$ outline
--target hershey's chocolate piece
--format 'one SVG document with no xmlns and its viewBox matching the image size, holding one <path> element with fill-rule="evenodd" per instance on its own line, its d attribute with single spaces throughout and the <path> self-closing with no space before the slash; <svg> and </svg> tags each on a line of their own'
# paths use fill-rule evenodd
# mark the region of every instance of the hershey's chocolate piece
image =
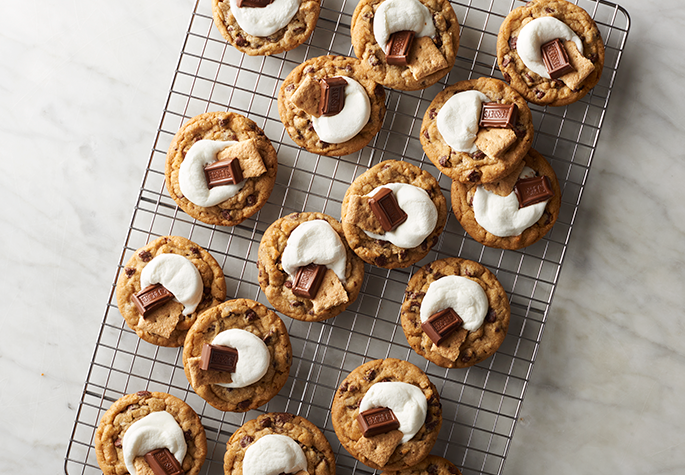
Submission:
<svg viewBox="0 0 685 475">
<path fill-rule="evenodd" d="M 415 32 L 411 30 L 403 30 L 391 34 L 386 47 L 386 63 L 392 65 L 398 65 L 405 66 L 409 63 L 407 57 L 411 48 L 415 34 Z"/>
<path fill-rule="evenodd" d="M 257 8 L 263 8 L 274 2 L 271 0 L 237 0 L 237 7 L 240 8 L 244 7 Z"/>
<path fill-rule="evenodd" d="M 292 289 L 293 294 L 305 298 L 314 299 L 320 287 L 327 269 L 325 265 L 318 265 L 313 263 L 306 266 L 300 267 L 296 275 Z"/>
<path fill-rule="evenodd" d="M 328 78 L 324 78 L 320 80 L 321 94 L 321 98 L 319 106 L 319 114 L 323 116 L 330 116 L 338 114 L 343 109 L 345 101 L 345 86 L 347 85 L 347 81 L 342 77 L 332 77 Z"/>
<path fill-rule="evenodd" d="M 204 168 L 204 172 L 208 188 L 212 188 L 218 186 L 232 184 L 237 184 L 244 180 L 239 160 L 237 157 L 224 160 L 218 161 L 208 165 Z"/>
<path fill-rule="evenodd" d="M 515 128 L 518 112 L 517 104 L 501 104 L 494 102 L 490 102 L 482 104 L 481 114 L 479 123 L 479 127 L 490 128 L 494 127 L 499 128 Z"/>
<path fill-rule="evenodd" d="M 451 308 L 447 308 L 433 315 L 427 320 L 421 324 L 422 329 L 437 346 L 444 341 L 447 337 L 455 331 L 464 323 L 460 316 Z"/>
<path fill-rule="evenodd" d="M 384 231 L 388 232 L 395 229 L 407 219 L 407 214 L 399 206 L 393 192 L 388 188 L 381 188 L 376 194 L 369 198 L 368 204 L 381 225 Z"/>
<path fill-rule="evenodd" d="M 152 470 L 157 475 L 183 475 L 183 470 L 179 462 L 167 448 L 159 448 L 151 451 L 145 454 L 144 458 Z"/>
<path fill-rule="evenodd" d="M 357 421 L 364 437 L 370 437 L 381 434 L 386 433 L 399 428 L 400 424 L 398 420 L 391 409 L 386 407 L 377 407 L 360 413 L 357 418 Z"/>
<path fill-rule="evenodd" d="M 236 371 L 238 359 L 238 353 L 237 349 L 225 346 L 218 345 L 204 344 L 202 348 L 200 368 L 205 371 L 209 370 L 222 371 L 232 373 Z"/>
<path fill-rule="evenodd" d="M 148 286 L 132 296 L 132 301 L 141 315 L 145 318 L 151 312 L 173 298 L 173 294 L 159 283 L 157 284 L 153 284 Z"/>
<path fill-rule="evenodd" d="M 519 208 L 521 208 L 535 204 L 549 199 L 554 196 L 554 194 L 549 177 L 543 175 L 543 176 L 528 178 L 524 178 L 517 181 L 514 187 L 514 192 L 515 192 L 519 202 Z"/>
<path fill-rule="evenodd" d="M 546 43 L 541 46 L 542 58 L 545 66 L 551 78 L 556 79 L 571 72 L 575 71 L 574 67 L 570 64 L 567 52 L 561 39 L 558 38 Z"/>
</svg>

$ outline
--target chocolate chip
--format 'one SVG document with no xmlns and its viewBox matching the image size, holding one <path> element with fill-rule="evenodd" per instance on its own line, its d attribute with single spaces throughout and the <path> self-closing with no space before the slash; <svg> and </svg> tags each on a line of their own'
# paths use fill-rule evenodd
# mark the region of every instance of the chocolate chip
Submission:
<svg viewBox="0 0 685 475">
<path fill-rule="evenodd" d="M 443 46 L 443 42 L 440 36 L 436 35 L 437 36 L 432 37 L 432 39 L 434 43 L 437 48 L 441 48 Z"/>
<path fill-rule="evenodd" d="M 146 397 L 150 397 L 152 395 L 151 392 L 147 391 L 139 391 L 135 394 L 138 396 L 142 398 Z"/>
<path fill-rule="evenodd" d="M 380 60 L 374 55 L 370 55 L 367 61 L 373 67 L 377 66 L 380 64 Z"/>
<path fill-rule="evenodd" d="M 238 35 L 235 40 L 236 45 L 239 46 L 245 46 L 249 44 L 247 40 L 244 40 L 246 39 L 239 35 Z"/>
<path fill-rule="evenodd" d="M 126 407 L 126 411 L 132 411 L 139 408 L 141 406 L 138 404 L 132 404 Z"/>
<path fill-rule="evenodd" d="M 437 116 L 437 112 L 435 108 L 431 108 L 429 111 L 429 119 L 433 119 Z"/>
<path fill-rule="evenodd" d="M 230 123 L 230 122 L 227 118 L 223 118 L 219 120 L 219 123 L 221 127 L 228 127 Z"/>
<path fill-rule="evenodd" d="M 377 374 L 377 371 L 374 369 L 368 370 L 364 377 L 364 380 L 370 381 L 374 380 Z"/>
<path fill-rule="evenodd" d="M 245 435 L 240 441 L 240 445 L 243 449 L 244 448 L 251 444 L 254 440 L 254 438 L 248 435 Z"/>
<path fill-rule="evenodd" d="M 502 67 L 504 67 L 508 66 L 511 62 L 511 58 L 509 55 L 505 55 L 502 62 Z"/>
<path fill-rule="evenodd" d="M 426 130 L 423 132 L 423 136 L 428 140 L 430 140 L 430 136 L 428 130 Z"/>
<path fill-rule="evenodd" d="M 488 323 L 494 323 L 496 320 L 497 315 L 494 309 L 490 308 L 486 316 L 485 321 Z"/>
<path fill-rule="evenodd" d="M 257 200 L 254 194 L 251 194 L 246 198 L 246 202 L 248 206 L 251 206 L 255 204 Z"/>
<path fill-rule="evenodd" d="M 537 89 L 535 89 L 534 92 L 537 98 L 540 99 L 544 97 L 545 96 L 545 92 Z"/>
<path fill-rule="evenodd" d="M 225 209 L 221 211 L 221 215 L 223 219 L 230 220 L 231 220 L 231 215 L 229 210 L 225 210 Z"/>
<path fill-rule="evenodd" d="M 432 475 L 438 473 L 438 469 L 437 465 L 433 464 L 430 464 L 426 469 L 427 472 Z"/>
<path fill-rule="evenodd" d="M 455 467 L 450 465 L 449 467 L 448 465 L 448 471 L 453 475 L 458 475 L 459 473 L 458 469 Z"/>
<path fill-rule="evenodd" d="M 298 308 L 296 307 L 300 307 L 304 304 L 302 302 L 298 301 L 291 301 L 290 304 L 293 307 Z"/>
<path fill-rule="evenodd" d="M 262 418 L 264 419 L 260 419 L 259 423 L 262 428 L 266 428 L 271 427 L 273 422 L 271 418 L 267 417 Z"/>
<path fill-rule="evenodd" d="M 369 20 L 374 17 L 372 12 L 366 12 L 362 15 L 364 19 Z"/>
<path fill-rule="evenodd" d="M 399 259 L 402 261 L 407 259 L 408 254 L 406 250 L 401 250 L 399 254 Z"/>
<path fill-rule="evenodd" d="M 555 89 L 562 87 L 563 83 L 559 81 L 555 80 L 553 80 L 550 84 L 551 87 Z"/>
<path fill-rule="evenodd" d="M 423 239 L 425 240 L 421 243 L 421 248 L 422 250 L 426 250 L 428 249 L 428 245 L 427 240 Z"/>
<path fill-rule="evenodd" d="M 135 268 L 127 267 L 124 270 L 125 273 L 127 277 L 131 277 L 135 274 L 136 270 Z"/>
<path fill-rule="evenodd" d="M 293 282 L 289 280 L 287 280 L 284 284 L 285 287 L 290 289 L 291 287 L 292 289 L 293 283 Z"/>
<path fill-rule="evenodd" d="M 294 416 L 292 414 L 286 413 L 280 413 L 276 415 L 276 422 L 279 424 L 284 424 L 293 420 Z"/>
<path fill-rule="evenodd" d="M 478 150 L 470 155 L 474 160 L 481 160 L 485 158 L 486 156 L 487 155 L 483 152 L 479 150 Z"/>
<path fill-rule="evenodd" d="M 588 59 L 593 63 L 594 63 L 598 62 L 599 56 L 598 58 L 598 54 L 594 53 L 590 53 L 592 54 L 588 55 Z"/>
<path fill-rule="evenodd" d="M 504 80 L 507 82 L 511 82 L 511 78 L 509 74 L 505 72 L 504 71 L 503 76 Z"/>
<path fill-rule="evenodd" d="M 449 162 L 449 157 L 445 155 L 439 157 L 438 161 L 441 167 L 450 167 L 451 165 L 450 160 Z"/>
<path fill-rule="evenodd" d="M 510 37 L 509 41 L 508 42 L 510 49 L 515 50 L 517 49 L 517 37 Z"/>
<path fill-rule="evenodd" d="M 376 97 L 384 97 L 385 95 L 385 91 L 382 85 L 378 84 L 377 83 L 374 89 L 374 93 Z"/>
<path fill-rule="evenodd" d="M 255 311 L 250 309 L 244 314 L 245 318 L 248 322 L 258 320 L 259 318 L 256 312 Z"/>
<path fill-rule="evenodd" d="M 293 30 L 293 34 L 299 34 L 303 33 L 306 29 L 303 27 L 298 27 Z"/>
<path fill-rule="evenodd" d="M 527 129 L 522 125 L 518 125 L 513 129 L 517 138 L 521 138 L 525 137 L 527 133 Z"/>
<path fill-rule="evenodd" d="M 358 409 L 359 405 L 358 403 L 355 403 L 351 405 L 347 405 L 346 408 L 350 410 L 354 410 Z"/>
<path fill-rule="evenodd" d="M 295 88 L 296 87 L 292 84 L 288 84 L 285 88 L 285 91 L 290 92 L 294 90 Z"/>
<path fill-rule="evenodd" d="M 469 353 L 465 353 L 465 354 L 460 357 L 462 358 L 460 358 L 462 362 L 467 362 L 471 359 L 472 355 Z"/>
<path fill-rule="evenodd" d="M 138 255 L 140 259 L 144 262 L 148 262 L 152 259 L 152 255 L 149 251 L 145 250 L 141 251 L 140 251 Z"/>
<path fill-rule="evenodd" d="M 467 177 L 469 181 L 473 183 L 479 181 L 481 177 L 481 173 L 478 171 L 474 170 Z"/>
<path fill-rule="evenodd" d="M 314 67 L 312 66 L 308 66 L 304 71 L 305 74 L 310 74 L 314 73 Z"/>
<path fill-rule="evenodd" d="M 441 403 L 439 399 L 436 395 L 432 395 L 429 399 L 428 402 L 429 406 L 440 407 L 441 405 Z"/>
<path fill-rule="evenodd" d="M 349 384 L 346 380 L 345 382 L 343 382 L 339 389 L 339 391 L 341 394 L 347 392 L 348 390 Z"/>
<path fill-rule="evenodd" d="M 251 402 L 250 398 L 246 400 L 244 400 L 238 403 L 237 406 L 240 410 L 245 410 L 250 406 Z"/>
<path fill-rule="evenodd" d="M 387 263 L 387 258 L 383 255 L 379 255 L 379 256 L 375 258 L 374 262 L 377 266 L 382 267 L 386 265 Z"/>
<path fill-rule="evenodd" d="M 123 442 L 121 438 L 117 438 L 114 442 L 114 446 L 118 448 L 122 448 L 123 444 Z"/>
<path fill-rule="evenodd" d="M 555 12 L 555 10 L 553 8 L 549 7 L 545 7 L 545 12 L 550 14 Z"/>
<path fill-rule="evenodd" d="M 188 430 L 184 431 L 184 439 L 187 441 L 191 441 L 193 438 L 192 432 L 191 430 Z"/>
<path fill-rule="evenodd" d="M 272 336 L 274 336 L 276 332 L 272 328 L 263 338 L 263 340 L 265 344 L 269 344 L 269 343 L 271 340 Z"/>
</svg>

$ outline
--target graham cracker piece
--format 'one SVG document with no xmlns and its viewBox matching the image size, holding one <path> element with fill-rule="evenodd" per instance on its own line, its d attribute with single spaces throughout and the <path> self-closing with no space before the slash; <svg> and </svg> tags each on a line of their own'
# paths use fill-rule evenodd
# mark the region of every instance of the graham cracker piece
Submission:
<svg viewBox="0 0 685 475">
<path fill-rule="evenodd" d="M 430 36 L 422 36 L 414 39 L 408 57 L 408 67 L 415 79 L 420 80 L 438 71 L 448 67 L 448 62 L 433 42 Z"/>
<path fill-rule="evenodd" d="M 356 225 L 363 230 L 366 231 L 377 234 L 384 234 L 385 232 L 381 226 L 380 222 L 376 217 L 368 203 L 370 198 L 366 196 L 356 195 L 351 195 L 348 202 L 347 211 L 343 219 L 343 222 Z"/>
<path fill-rule="evenodd" d="M 355 443 L 355 450 L 357 454 L 362 456 L 379 466 L 384 466 L 389 460 L 403 436 L 403 433 L 398 430 L 394 430 L 389 432 L 370 437 L 362 437 Z"/>
<path fill-rule="evenodd" d="M 582 83 L 595 69 L 593 63 L 582 55 L 573 41 L 565 41 L 564 46 L 568 54 L 569 62 L 575 70 L 558 78 L 565 83 L 570 89 L 575 90 L 579 88 Z"/>
<path fill-rule="evenodd" d="M 349 300 L 347 293 L 336 274 L 331 269 L 327 269 L 321 284 L 314 299 L 312 299 L 314 313 L 318 313 L 341 304 L 347 303 Z"/>
<path fill-rule="evenodd" d="M 180 302 L 172 301 L 153 311 L 148 317 L 144 318 L 140 315 L 138 328 L 145 331 L 165 338 L 169 338 L 175 329 L 180 319 L 180 315 L 183 310 L 183 306 Z"/>
<path fill-rule="evenodd" d="M 448 336 L 440 345 L 436 345 L 433 343 L 431 350 L 452 361 L 456 361 L 460 355 L 460 349 L 468 334 L 468 330 L 461 328 Z"/>
<path fill-rule="evenodd" d="M 320 117 L 319 108 L 321 97 L 321 87 L 319 81 L 308 74 L 295 91 L 291 94 L 290 100 L 294 105 L 308 114 L 315 117 Z"/>
<path fill-rule="evenodd" d="M 508 175 L 496 182 L 483 184 L 484 189 L 500 196 L 507 196 L 512 193 L 515 185 L 525 165 L 525 161 L 521 160 L 515 169 Z"/>
<path fill-rule="evenodd" d="M 220 151 L 217 155 L 217 161 L 226 160 L 232 158 L 238 158 L 244 179 L 253 177 L 257 177 L 267 172 L 267 170 L 263 162 L 254 138 L 247 140 L 241 141 Z"/>
<path fill-rule="evenodd" d="M 476 146 L 489 157 L 494 158 L 499 158 L 508 149 L 514 144 L 517 139 L 515 132 L 508 128 L 481 128 L 477 134 L 475 141 Z"/>
<path fill-rule="evenodd" d="M 232 382 L 232 378 L 230 373 L 224 371 L 208 370 L 203 370 L 200 368 L 201 362 L 201 357 L 192 357 L 187 360 L 186 364 L 187 364 L 191 379 L 191 385 L 194 387 L 210 384 L 227 384 Z"/>
</svg>

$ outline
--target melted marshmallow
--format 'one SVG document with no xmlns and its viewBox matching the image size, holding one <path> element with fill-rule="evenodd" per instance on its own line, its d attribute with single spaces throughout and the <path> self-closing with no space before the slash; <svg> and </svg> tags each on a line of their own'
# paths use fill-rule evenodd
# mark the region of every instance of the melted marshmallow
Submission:
<svg viewBox="0 0 685 475">
<path fill-rule="evenodd" d="M 438 113 L 436 121 L 438 130 L 446 143 L 455 151 L 469 153 L 473 153 L 478 150 L 474 142 L 479 129 L 479 122 L 481 113 L 482 103 L 491 101 L 485 94 L 474 90 L 470 90 L 455 94 L 444 104 Z"/>
<path fill-rule="evenodd" d="M 260 380 L 267 372 L 270 362 L 270 354 L 266 345 L 259 337 L 245 330 L 239 329 L 230 329 L 217 334 L 211 344 L 235 348 L 238 352 L 238 360 L 235 372 L 231 373 L 232 383 L 220 383 L 217 385 L 229 388 L 242 388 L 250 385 Z"/>
<path fill-rule="evenodd" d="M 438 213 L 435 205 L 426 191 L 413 185 L 400 183 L 390 183 L 374 189 L 368 196 L 373 196 L 382 188 L 389 188 L 395 196 L 399 206 L 408 216 L 406 221 L 398 226 L 395 230 L 387 232 L 381 235 L 364 231 L 368 236 L 375 239 L 388 241 L 401 248 L 413 248 L 418 246 L 434 231 L 438 218 Z"/>
<path fill-rule="evenodd" d="M 216 154 L 225 148 L 238 142 L 231 141 L 200 140 L 192 145 L 180 166 L 178 179 L 181 192 L 187 199 L 197 206 L 208 207 L 214 206 L 235 196 L 244 186 L 245 181 L 232 185 L 225 185 L 208 188 L 204 171 L 204 167 L 217 161 Z"/>
<path fill-rule="evenodd" d="M 475 331 L 481 326 L 489 308 L 488 298 L 481 286 L 476 282 L 468 278 L 460 276 L 444 276 L 430 284 L 420 307 L 420 318 L 423 323 L 434 314 L 451 307 L 463 319 L 463 327 L 469 331 Z"/>
<path fill-rule="evenodd" d="M 135 457 L 142 456 L 155 449 L 167 448 L 181 464 L 186 453 L 187 447 L 182 429 L 172 415 L 164 411 L 153 412 L 131 424 L 124 434 L 122 444 L 125 466 L 131 475 L 136 475 L 136 470 L 133 464 Z"/>
<path fill-rule="evenodd" d="M 427 36 L 433 37 L 436 33 L 431 13 L 427 7 L 417 0 L 384 0 L 378 8 L 375 14 L 373 24 L 374 34 L 376 41 L 385 53 L 389 38 L 394 32 L 409 30 L 414 31 L 416 37 Z"/>
<path fill-rule="evenodd" d="M 286 246 L 282 254 L 281 261 L 284 271 L 289 275 L 294 278 L 299 268 L 312 263 L 325 266 L 333 271 L 342 283 L 346 282 L 345 276 L 346 262 L 346 250 L 338 234 L 326 220 L 312 220 L 300 224 L 292 232 L 288 238 Z"/>
<path fill-rule="evenodd" d="M 476 222 L 489 233 L 499 237 L 517 236 L 538 221 L 542 216 L 549 200 L 528 206 L 520 208 L 518 199 L 513 191 L 508 196 L 501 196 L 490 192 L 479 186 L 476 190 L 473 199 L 473 206 Z M 529 178 L 535 176 L 535 171 L 525 166 L 518 178 Z"/>
<path fill-rule="evenodd" d="M 343 109 L 337 114 L 331 116 L 311 117 L 313 127 L 321 141 L 336 144 L 344 143 L 358 134 L 368 122 L 371 112 L 371 108 L 370 101 L 365 89 L 356 81 L 348 77 L 342 76 L 348 84 L 345 88 L 345 101 Z"/>
<path fill-rule="evenodd" d="M 391 409 L 400 423 L 399 430 L 404 434 L 401 443 L 407 442 L 413 438 L 425 422 L 427 411 L 427 400 L 420 388 L 411 384 L 402 382 L 380 382 L 372 385 L 363 397 L 359 406 L 359 412 L 378 407 L 387 407 Z"/>
<path fill-rule="evenodd" d="M 245 452 L 242 469 L 243 475 L 279 475 L 280 473 L 293 474 L 303 470 L 307 471 L 307 461 L 304 453 L 300 445 L 291 438 L 287 436 L 274 434 L 268 434 L 260 438 L 249 446 Z"/>
<path fill-rule="evenodd" d="M 259 37 L 266 37 L 285 27 L 292 19 L 298 11 L 300 4 L 300 0 L 275 0 L 270 4 L 263 8 L 244 7 L 238 8 L 237 4 L 237 0 L 230 0 L 230 9 L 240 27 L 248 34 Z"/>
<path fill-rule="evenodd" d="M 150 285 L 159 283 L 172 293 L 176 301 L 184 305 L 183 315 L 191 315 L 202 300 L 203 290 L 202 278 L 197 268 L 185 257 L 175 254 L 160 254 L 151 260 L 142 270 L 140 280 L 142 290 Z"/>
<path fill-rule="evenodd" d="M 527 68 L 544 78 L 551 79 L 544 64 L 542 57 L 541 46 L 548 42 L 558 38 L 568 41 L 573 41 L 582 55 L 583 47 L 582 40 L 563 22 L 553 17 L 541 17 L 529 22 L 520 30 L 516 45 L 517 53 Z"/>
</svg>

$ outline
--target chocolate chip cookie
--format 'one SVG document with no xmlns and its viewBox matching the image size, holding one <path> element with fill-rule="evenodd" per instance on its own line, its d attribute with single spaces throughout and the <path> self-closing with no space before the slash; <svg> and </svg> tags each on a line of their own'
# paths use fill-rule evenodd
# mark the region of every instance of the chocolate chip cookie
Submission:
<svg viewBox="0 0 685 475">
<path fill-rule="evenodd" d="M 510 307 L 506 293 L 494 274 L 477 262 L 456 258 L 447 258 L 438 260 L 424 266 L 410 279 L 405 292 L 405 297 L 401 310 L 401 323 L 406 337 L 411 347 L 421 356 L 440 366 L 448 368 L 464 368 L 476 364 L 492 355 L 504 341 L 508 328 L 510 316 Z M 437 345 L 422 326 L 421 309 L 430 285 L 447 276 L 460 276 L 478 284 L 482 289 L 487 300 L 482 322 L 477 329 L 470 331 L 459 325 Z"/>
<path fill-rule="evenodd" d="M 392 60 L 390 65 L 386 57 L 386 51 L 379 44 L 374 34 L 374 22 L 376 14 L 384 0 L 361 0 L 353 13 L 351 28 L 351 39 L 355 54 L 362 62 L 370 78 L 387 87 L 400 90 L 414 90 L 423 89 L 434 84 L 448 73 L 454 65 L 459 44 L 459 26 L 457 17 L 449 1 L 444 0 L 402 0 L 408 2 L 418 2 L 426 8 L 426 13 L 435 30 L 431 36 L 414 35 L 402 65 Z"/>
<path fill-rule="evenodd" d="M 368 362 L 353 370 L 342 383 L 336 392 L 332 407 L 331 417 L 336 434 L 342 445 L 350 454 L 363 463 L 375 469 L 388 471 L 403 470 L 416 465 L 428 455 L 436 441 L 442 422 L 442 410 L 439 396 L 436 389 L 424 372 L 412 364 L 403 360 L 388 358 Z M 427 410 L 425 420 L 416 433 L 409 441 L 398 443 L 398 439 L 392 437 L 393 433 L 401 432 L 397 430 L 371 437 L 364 437 L 357 421 L 361 400 L 376 383 L 403 382 L 419 388 L 425 397 Z"/>
<path fill-rule="evenodd" d="M 288 378 L 292 359 L 292 350 L 287 330 L 281 319 L 273 312 L 260 303 L 247 299 L 238 299 L 225 302 L 202 313 L 187 334 L 184 345 L 183 356 L 184 371 L 195 392 L 214 407 L 223 411 L 244 412 L 258 407 L 266 403 L 281 390 Z M 202 369 L 203 349 L 205 345 L 212 345 L 216 337 L 228 330 L 243 330 L 255 336 L 264 343 L 264 375 L 256 381 L 245 385 L 236 381 L 235 372 L 244 370 L 239 366 L 233 373 L 212 368 Z M 251 365 L 256 367 L 261 352 L 248 348 L 245 354 L 251 358 Z M 232 384 L 236 387 L 226 387 L 221 384 Z M 240 350 L 237 357 L 240 362 Z"/>
<path fill-rule="evenodd" d="M 601 76 L 605 54 L 605 48 L 599 31 L 595 22 L 585 10 L 578 6 L 564 0 L 534 0 L 512 11 L 505 19 L 500 28 L 497 43 L 497 55 L 499 67 L 507 81 L 530 102 L 541 105 L 563 106 L 581 99 L 597 84 Z M 573 52 L 569 51 L 570 61 L 577 71 L 582 71 L 587 68 L 587 76 L 579 81 L 578 75 L 562 76 L 555 79 L 545 77 L 531 70 L 523 61 L 518 50 L 518 38 L 523 27 L 533 20 L 545 17 L 555 18 L 569 27 L 582 43 L 583 49 L 582 53 L 572 45 L 566 45 L 563 49 L 575 48 Z"/>
<path fill-rule="evenodd" d="M 167 190 L 176 203 L 193 218 L 212 225 L 233 226 L 243 221 L 254 214 L 266 203 L 275 183 L 278 164 L 277 155 L 273 146 L 262 130 L 251 120 L 239 114 L 231 112 L 209 112 L 194 117 L 179 130 L 171 143 L 167 153 L 165 173 Z M 215 200 L 206 204 L 193 197 L 186 196 L 182 188 L 186 181 L 201 189 L 195 191 L 202 200 L 214 198 L 210 195 L 223 186 L 211 187 L 206 174 L 202 175 L 202 164 L 211 161 L 222 161 L 226 153 L 225 160 L 238 159 L 242 168 L 240 182 L 233 184 L 237 188 L 233 195 L 213 204 Z M 191 162 L 184 164 L 191 149 L 197 150 L 205 144 L 210 145 L 212 157 L 199 163 L 196 168 L 187 168 Z"/>
<path fill-rule="evenodd" d="M 496 79 L 483 77 L 476 79 L 459 82 L 446 88 L 435 97 L 424 115 L 420 133 L 420 140 L 426 155 L 440 171 L 452 179 L 465 183 L 489 183 L 509 174 L 522 160 L 532 143 L 534 133 L 531 112 L 525 100 L 511 87 L 502 81 Z M 510 127 L 492 127 L 488 125 L 479 125 L 479 116 L 463 118 L 472 122 L 475 129 L 471 137 L 472 151 L 458 151 L 451 147 L 439 129 L 438 123 L 441 119 L 441 109 L 459 94 L 467 91 L 479 91 L 489 102 L 509 106 L 515 106 L 515 120 Z M 458 130 L 453 132 L 461 135 L 463 131 Z"/>
<path fill-rule="evenodd" d="M 95 434 L 94 444 L 98 464 L 105 475 L 117 475 L 131 472 L 127 467 L 126 460 L 135 467 L 137 473 L 151 473 L 149 465 L 143 454 L 137 454 L 134 445 L 128 443 L 126 433 L 131 426 L 151 414 L 166 412 L 171 416 L 169 422 L 174 430 L 179 442 L 184 441 L 186 449 L 180 464 L 184 474 L 193 475 L 199 472 L 205 460 L 207 449 L 205 431 L 198 416 L 189 405 L 177 398 L 166 393 L 141 391 L 134 394 L 129 394 L 115 401 L 103 416 Z"/>
<path fill-rule="evenodd" d="M 222 269 L 212 256 L 198 245 L 185 238 L 177 236 L 163 236 L 137 250 L 125 265 L 117 281 L 116 290 L 117 305 L 128 326 L 135 331 L 140 338 L 150 343 L 161 346 L 176 347 L 183 345 L 186 334 L 200 313 L 224 301 L 226 297 L 226 283 Z M 185 306 L 176 299 L 170 299 L 144 317 L 132 298 L 141 291 L 141 275 L 146 266 L 155 258 L 167 254 L 172 254 L 185 257 L 198 271 L 203 289 L 200 301 L 193 313 L 184 314 Z"/>
<path fill-rule="evenodd" d="M 503 249 L 520 249 L 533 244 L 542 238 L 552 227 L 558 218 L 561 204 L 561 190 L 555 173 L 550 165 L 539 152 L 531 148 L 525 156 L 520 168 L 498 182 L 485 185 L 477 185 L 453 182 L 451 192 L 452 208 L 455 215 L 468 234 L 483 245 Z M 521 232 L 515 231 L 500 232 L 490 229 L 501 235 L 496 235 L 484 228 L 479 222 L 481 209 L 486 208 L 484 200 L 477 213 L 474 207 L 474 198 L 478 189 L 479 199 L 486 196 L 503 202 L 508 196 L 514 204 L 519 203 L 511 193 L 515 193 L 515 188 L 525 167 L 533 171 L 533 176 L 538 178 L 547 177 L 552 195 L 544 206 L 536 205 L 542 209 L 538 212 L 539 218 Z M 529 207 L 512 210 L 512 214 L 519 213 Z M 502 216 L 506 221 L 515 219 L 513 215 Z M 483 221 L 484 225 L 488 226 L 489 221 Z"/>
<path fill-rule="evenodd" d="M 408 267 L 426 256 L 432 247 L 436 244 L 445 224 L 447 213 L 446 201 L 437 181 L 430 173 L 404 161 L 387 160 L 376 165 L 355 179 L 345 194 L 342 204 L 341 216 L 343 229 L 348 243 L 354 252 L 367 263 L 386 268 Z M 377 218 L 371 210 L 368 195 L 375 189 L 390 184 L 408 184 L 426 193 L 418 193 L 417 199 L 407 198 L 406 208 L 412 214 L 411 219 L 397 226 L 389 234 L 385 232 Z M 409 236 L 412 240 L 419 241 L 415 246 L 407 248 L 399 246 L 409 239 L 389 237 L 410 226 L 409 232 L 415 235 L 428 219 L 434 219 L 434 226 L 417 235 Z M 432 202 L 431 216 L 427 216 L 425 205 L 430 206 Z M 366 231 L 374 235 L 369 236 Z"/>
</svg>

